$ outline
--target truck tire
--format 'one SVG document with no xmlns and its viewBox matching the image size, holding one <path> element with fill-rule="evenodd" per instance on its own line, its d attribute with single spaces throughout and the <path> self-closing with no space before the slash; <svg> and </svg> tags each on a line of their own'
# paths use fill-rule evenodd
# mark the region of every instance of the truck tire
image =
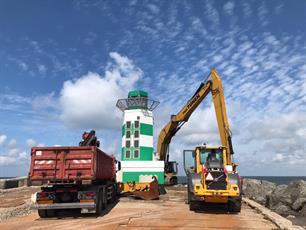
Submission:
<svg viewBox="0 0 306 230">
<path fill-rule="evenodd" d="M 52 209 L 48 209 L 50 210 L 46 210 L 47 217 L 51 218 L 56 216 L 56 210 Z"/>
<path fill-rule="evenodd" d="M 105 210 L 108 202 L 107 197 L 107 188 L 105 185 L 103 188 L 103 192 L 101 193 L 102 197 L 101 196 L 102 203 L 102 207 L 101 205 L 102 211 Z"/>
<path fill-rule="evenodd" d="M 47 218 L 48 217 L 47 214 L 47 210 L 45 209 L 38 209 L 38 214 L 40 218 Z"/>
<path fill-rule="evenodd" d="M 235 213 L 239 213 L 241 210 L 241 199 L 232 199 L 228 201 L 228 208 L 229 212 Z"/>
<path fill-rule="evenodd" d="M 102 188 L 99 192 L 97 197 L 96 204 L 96 215 L 99 216 L 102 214 L 104 202 L 104 189 Z"/>
<path fill-rule="evenodd" d="M 112 188 L 112 197 L 111 195 L 112 199 L 111 197 L 111 203 L 114 203 L 117 199 L 117 189 L 115 185 L 113 185 Z"/>
</svg>

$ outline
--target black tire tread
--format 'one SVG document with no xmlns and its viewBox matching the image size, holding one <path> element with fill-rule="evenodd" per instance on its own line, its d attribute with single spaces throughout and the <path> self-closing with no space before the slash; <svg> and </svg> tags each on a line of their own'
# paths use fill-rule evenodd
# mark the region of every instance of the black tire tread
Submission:
<svg viewBox="0 0 306 230">
<path fill-rule="evenodd" d="M 40 218 L 47 218 L 48 217 L 47 214 L 47 210 L 45 209 L 38 209 L 38 214 Z"/>
<path fill-rule="evenodd" d="M 236 199 L 234 200 L 230 200 L 228 203 L 228 208 L 229 212 L 235 213 L 239 213 L 241 210 L 241 201 L 240 199 Z"/>
</svg>

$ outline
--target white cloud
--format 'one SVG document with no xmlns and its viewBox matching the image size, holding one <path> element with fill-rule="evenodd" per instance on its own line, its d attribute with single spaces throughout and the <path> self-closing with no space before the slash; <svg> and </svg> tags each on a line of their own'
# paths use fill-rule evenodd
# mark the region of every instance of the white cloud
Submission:
<svg viewBox="0 0 306 230">
<path fill-rule="evenodd" d="M 37 96 L 33 99 L 32 103 L 32 107 L 36 110 L 47 108 L 51 108 L 55 109 L 58 108 L 58 101 L 56 97 L 55 99 L 55 93 L 53 92 L 50 93 L 46 95 L 43 95 Z"/>
<path fill-rule="evenodd" d="M 218 11 L 214 6 L 214 2 L 212 1 L 206 0 L 205 3 L 205 11 L 206 19 L 212 22 L 213 24 L 213 28 L 216 29 L 216 28 L 219 24 L 220 20 Z"/>
<path fill-rule="evenodd" d="M 45 65 L 41 64 L 40 65 L 39 63 L 38 68 L 39 73 L 43 75 L 46 74 L 47 69 Z"/>
<path fill-rule="evenodd" d="M 157 14 L 161 11 L 160 10 L 156 5 L 152 4 L 148 4 L 147 6 L 151 11 L 153 14 Z"/>
<path fill-rule="evenodd" d="M 262 26 L 265 26 L 269 24 L 268 16 L 268 12 L 269 13 L 264 1 L 263 1 L 259 7 L 258 10 L 258 17 L 260 22 Z"/>
<path fill-rule="evenodd" d="M 30 147 L 35 146 L 36 142 L 35 140 L 30 138 L 31 139 L 27 139 L 26 142 L 27 146 Z"/>
<path fill-rule="evenodd" d="M 275 155 L 272 159 L 272 161 L 281 161 L 285 158 L 283 154 L 278 153 L 278 154 Z"/>
<path fill-rule="evenodd" d="M 1 146 L 0 151 L 0 166 L 6 166 L 19 165 L 23 165 L 28 164 L 29 158 L 29 154 L 25 153 L 27 152 L 23 150 L 23 148 L 19 146 L 16 140 L 17 139 L 11 139 L 7 145 L 5 146 Z"/>
<path fill-rule="evenodd" d="M 7 138 L 8 137 L 4 134 L 1 134 L 0 137 L 0 145 L 4 144 Z"/>
<path fill-rule="evenodd" d="M 250 5 L 247 1 L 243 1 L 242 3 L 243 9 L 243 13 L 245 17 L 250 17 L 252 14 L 252 10 Z"/>
<path fill-rule="evenodd" d="M 209 103 L 211 106 L 203 108 L 202 107 L 198 108 L 192 115 L 189 120 L 182 128 L 178 133 L 177 137 L 181 139 L 188 145 L 196 145 L 205 143 L 209 145 L 216 145 L 220 144 L 219 135 L 217 127 L 217 124 L 215 112 L 213 104 Z M 211 100 L 210 96 L 207 98 Z"/>
<path fill-rule="evenodd" d="M 12 148 L 16 146 L 17 144 L 17 143 L 16 139 L 11 139 L 8 144 L 8 146 Z"/>
<path fill-rule="evenodd" d="M 120 125 L 122 114 L 115 106 L 117 99 L 126 98 L 128 91 L 134 89 L 136 81 L 142 77 L 142 71 L 134 65 L 130 59 L 115 52 L 111 52 L 110 56 L 115 63 L 108 63 L 104 76 L 90 72 L 86 75 L 74 81 L 66 81 L 62 89 L 59 101 L 62 110 L 61 117 L 65 124 L 71 127 L 87 129 L 89 128 L 98 129 L 106 128 L 109 129 L 117 129 Z"/>
<path fill-rule="evenodd" d="M 28 155 L 26 152 L 19 149 L 14 149 L 7 155 L 0 155 L 0 166 L 9 165 L 21 165 L 28 164 Z"/>
<path fill-rule="evenodd" d="M 228 15 L 232 15 L 233 14 L 234 6 L 235 8 L 235 3 L 231 1 L 227 2 L 223 7 L 223 9 Z"/>
<path fill-rule="evenodd" d="M 28 65 L 24 62 L 20 61 L 18 64 L 20 68 L 24 71 L 27 71 L 29 69 Z"/>
</svg>

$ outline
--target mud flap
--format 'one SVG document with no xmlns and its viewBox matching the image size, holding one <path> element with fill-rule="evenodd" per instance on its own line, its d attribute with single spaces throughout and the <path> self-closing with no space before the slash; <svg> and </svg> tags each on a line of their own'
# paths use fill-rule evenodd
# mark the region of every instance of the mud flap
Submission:
<svg viewBox="0 0 306 230">
<path fill-rule="evenodd" d="M 158 199 L 160 194 L 159 193 L 159 188 L 157 179 L 154 175 L 152 178 L 153 180 L 148 186 L 140 190 L 137 190 L 132 193 L 135 195 L 135 196 L 144 200 L 151 200 Z"/>
</svg>

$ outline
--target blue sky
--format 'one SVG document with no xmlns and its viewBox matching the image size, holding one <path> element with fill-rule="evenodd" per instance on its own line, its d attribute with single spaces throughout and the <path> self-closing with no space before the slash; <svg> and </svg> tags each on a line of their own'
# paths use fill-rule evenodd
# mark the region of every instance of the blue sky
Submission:
<svg viewBox="0 0 306 230">
<path fill-rule="evenodd" d="M 116 154 L 120 153 L 122 113 L 114 106 L 117 99 L 126 97 L 129 90 L 140 89 L 148 91 L 151 98 L 161 102 L 155 112 L 155 139 L 162 127 L 169 119 L 170 115 L 176 113 L 191 96 L 212 67 L 216 68 L 223 81 L 235 151 L 241 175 L 306 175 L 306 82 L 306 1 L 231 1 L 71 1 L 0 1 L 0 176 L 26 175 L 28 169 L 30 146 L 37 145 L 51 146 L 77 144 L 84 129 L 96 129 L 105 151 Z M 171 158 L 182 162 L 182 150 L 204 142 L 214 144 L 219 144 L 218 134 L 211 99 L 209 97 L 192 116 L 189 121 L 173 140 L 171 146 Z"/>
</svg>

